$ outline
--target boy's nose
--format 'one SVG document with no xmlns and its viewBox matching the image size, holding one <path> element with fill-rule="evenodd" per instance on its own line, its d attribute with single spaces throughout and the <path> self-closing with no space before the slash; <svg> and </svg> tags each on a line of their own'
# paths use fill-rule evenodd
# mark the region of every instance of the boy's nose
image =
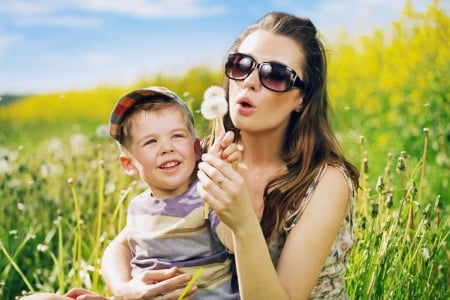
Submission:
<svg viewBox="0 0 450 300">
<path fill-rule="evenodd" d="M 166 141 L 165 143 L 164 141 L 161 147 L 161 151 L 162 153 L 166 153 L 173 152 L 174 150 L 174 149 L 173 145 L 171 141 Z"/>
</svg>

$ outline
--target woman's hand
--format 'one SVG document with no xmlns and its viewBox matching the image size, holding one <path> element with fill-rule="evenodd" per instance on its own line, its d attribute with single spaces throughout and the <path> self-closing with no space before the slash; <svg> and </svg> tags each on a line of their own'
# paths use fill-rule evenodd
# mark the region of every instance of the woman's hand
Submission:
<svg viewBox="0 0 450 300">
<path fill-rule="evenodd" d="M 114 298 L 110 298 L 103 296 L 102 296 L 91 291 L 81 288 L 74 288 L 69 291 L 69 292 L 65 294 L 65 296 L 72 299 L 83 300 L 110 300 Z"/>
<path fill-rule="evenodd" d="M 217 135 L 211 149 L 209 149 L 209 153 L 214 155 L 229 163 L 236 163 L 240 161 L 241 157 L 241 152 L 238 146 L 234 141 L 234 134 L 231 130 L 227 132 L 223 132 Z"/>
<path fill-rule="evenodd" d="M 176 300 L 181 294 L 192 276 L 188 274 L 182 274 L 176 275 L 178 271 L 176 267 L 164 270 L 153 270 L 147 271 L 116 288 L 116 292 L 114 300 L 139 299 L 153 299 Z M 196 285 L 193 285 L 183 299 L 189 300 L 190 299 L 194 299 L 194 295 L 197 289 Z"/>
<path fill-rule="evenodd" d="M 253 205 L 245 182 L 243 178 L 230 164 L 211 154 L 204 154 L 202 157 L 202 162 L 199 163 L 198 178 L 200 182 L 197 187 L 199 194 L 203 200 L 209 204 L 211 208 L 215 211 L 219 218 L 224 223 L 234 232 L 240 228 L 250 215 L 254 213 Z"/>
</svg>

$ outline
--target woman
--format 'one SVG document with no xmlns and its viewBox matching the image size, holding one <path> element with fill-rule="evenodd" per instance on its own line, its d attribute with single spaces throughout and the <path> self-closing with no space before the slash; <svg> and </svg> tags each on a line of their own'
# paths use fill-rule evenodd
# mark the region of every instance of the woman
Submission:
<svg viewBox="0 0 450 300">
<path fill-rule="evenodd" d="M 198 188 L 201 196 L 216 212 L 232 233 L 238 278 L 242 299 L 348 299 L 344 283 L 346 262 L 353 240 L 353 226 L 352 221 L 354 192 L 358 185 L 358 170 L 345 159 L 329 124 L 327 112 L 328 108 L 326 54 L 315 27 L 310 20 L 282 13 L 269 13 L 252 25 L 239 36 L 231 48 L 225 64 L 226 88 L 230 110 L 225 117 L 225 129 L 234 131 L 238 141 L 243 147 L 241 164 L 235 169 L 208 154 L 204 155 L 198 171 L 200 182 Z"/>
</svg>

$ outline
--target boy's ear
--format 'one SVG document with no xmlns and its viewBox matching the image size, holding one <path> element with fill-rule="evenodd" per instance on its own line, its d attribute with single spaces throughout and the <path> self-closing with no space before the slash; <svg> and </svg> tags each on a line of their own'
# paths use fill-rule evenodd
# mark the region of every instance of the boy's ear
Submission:
<svg viewBox="0 0 450 300">
<path fill-rule="evenodd" d="M 119 157 L 119 160 L 126 174 L 133 177 L 137 177 L 138 175 L 138 171 L 136 167 L 134 165 L 131 159 L 127 156 L 123 154 L 122 153 Z"/>
<path fill-rule="evenodd" d="M 194 146 L 195 156 L 196 161 L 200 161 L 202 153 L 202 149 L 200 141 L 197 137 L 194 142 Z"/>
</svg>

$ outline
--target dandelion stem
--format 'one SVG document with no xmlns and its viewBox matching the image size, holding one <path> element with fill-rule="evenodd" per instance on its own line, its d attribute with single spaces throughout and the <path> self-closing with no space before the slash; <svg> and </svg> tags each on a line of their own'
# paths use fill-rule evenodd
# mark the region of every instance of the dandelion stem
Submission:
<svg viewBox="0 0 450 300">
<path fill-rule="evenodd" d="M 210 152 L 210 150 L 212 147 L 214 140 L 215 140 L 216 124 L 218 120 L 217 121 L 217 118 L 213 120 L 210 136 L 208 143 L 208 147 L 207 151 Z M 204 209 L 204 219 L 208 219 L 209 217 L 209 207 L 208 203 L 205 202 Z"/>
<path fill-rule="evenodd" d="M 74 238 L 73 255 L 73 265 L 72 267 L 74 271 L 74 281 L 73 279 L 74 287 L 81 284 L 80 274 L 78 272 L 81 268 L 81 215 L 79 207 L 78 198 L 73 183 L 73 179 L 69 179 L 70 188 L 74 201 L 74 203 L 76 222 Z"/>
<path fill-rule="evenodd" d="M 105 199 L 104 193 L 105 181 L 104 163 L 101 159 L 98 165 L 98 169 L 97 186 L 98 194 L 97 223 L 97 227 L 95 241 L 96 241 L 95 246 L 93 250 L 93 257 L 101 256 L 100 250 L 101 246 L 102 224 L 103 211 Z M 93 285 L 96 286 L 99 280 L 100 268 L 98 260 L 94 260 L 94 268 L 95 272 L 93 274 Z"/>
<path fill-rule="evenodd" d="M 12 266 L 17 272 L 24 282 L 29 290 L 33 293 L 34 293 L 34 290 L 32 286 L 17 264 L 16 264 L 14 260 L 9 254 L 4 246 L 2 241 L 0 239 L 0 249 L 4 254 L 7 259 Z"/>
<path fill-rule="evenodd" d="M 178 298 L 178 300 L 182 300 L 191 287 L 197 279 L 201 274 L 203 272 L 203 268 L 201 267 L 199 267 L 199 268 L 188 283 L 181 294 Z"/>
<path fill-rule="evenodd" d="M 57 226 L 58 238 L 58 260 L 55 261 L 59 270 L 58 275 L 59 288 L 61 291 L 64 290 L 64 281 L 65 283 L 64 276 L 64 266 L 65 254 L 63 241 L 63 237 L 62 224 L 61 220 L 58 220 Z"/>
<path fill-rule="evenodd" d="M 429 132 L 428 128 L 424 128 L 423 130 L 424 134 L 424 147 L 422 159 L 421 173 L 419 185 L 418 196 L 418 202 L 421 203 L 422 197 L 423 181 L 424 183 L 425 173 L 426 162 L 428 143 L 428 132 Z"/>
</svg>

